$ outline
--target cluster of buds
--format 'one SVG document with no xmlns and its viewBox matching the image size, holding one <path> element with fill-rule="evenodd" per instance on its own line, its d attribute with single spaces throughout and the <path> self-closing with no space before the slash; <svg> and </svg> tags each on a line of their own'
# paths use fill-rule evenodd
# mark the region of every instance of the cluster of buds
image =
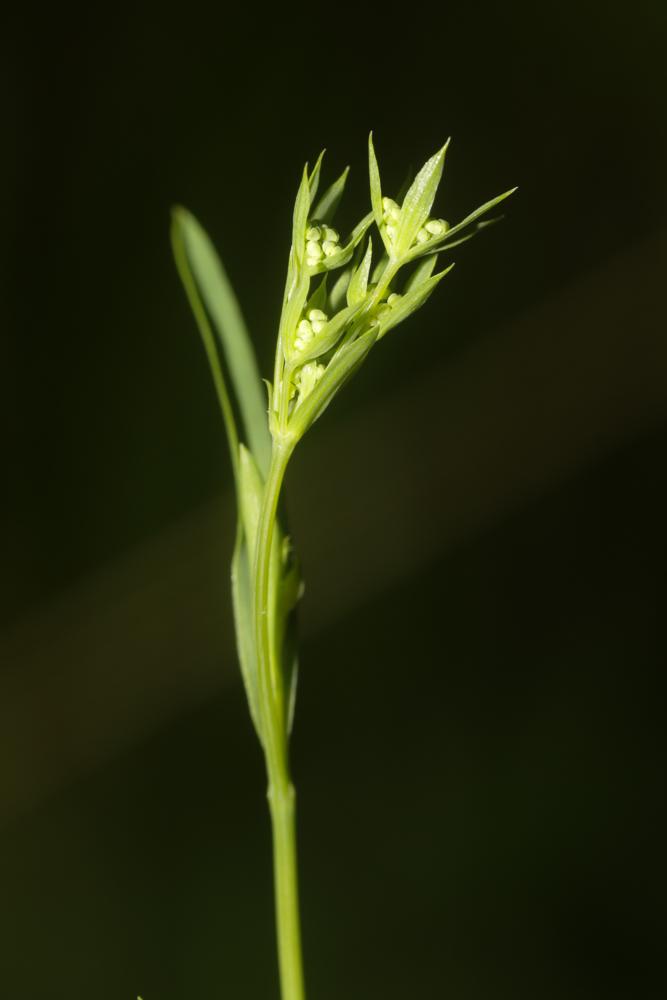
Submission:
<svg viewBox="0 0 667 1000">
<path fill-rule="evenodd" d="M 311 309 L 308 313 L 307 318 L 302 319 L 297 326 L 296 337 L 294 345 L 296 351 L 303 351 L 316 335 L 321 333 L 328 321 L 328 317 L 321 309 Z"/>
<path fill-rule="evenodd" d="M 419 309 L 454 265 L 436 272 L 437 255 L 468 239 L 484 224 L 477 221 L 512 192 L 506 192 L 478 208 L 455 226 L 430 215 L 442 174 L 447 142 L 422 166 L 400 203 L 384 195 L 372 140 L 369 136 L 369 173 L 372 211 L 359 222 L 343 245 L 331 223 L 345 184 L 347 169 L 316 202 L 322 156 L 311 172 L 306 164 L 293 212 L 293 240 L 277 352 L 271 407 L 271 431 L 276 436 L 301 437 L 380 339 Z M 373 240 L 368 236 L 364 253 L 362 243 L 372 222 L 378 227 L 384 251 L 373 267 Z M 402 267 L 419 261 L 406 278 L 398 275 Z M 327 276 L 336 269 L 341 272 L 328 290 Z M 312 292 L 311 283 L 317 274 L 324 277 Z"/>
<path fill-rule="evenodd" d="M 339 252 L 339 233 L 330 226 L 319 224 L 312 222 L 306 232 L 306 261 L 309 267 L 316 267 L 323 258 L 332 256 Z"/>
<path fill-rule="evenodd" d="M 383 213 L 382 217 L 385 224 L 385 232 L 392 245 L 397 235 L 401 214 L 401 207 L 392 199 L 388 197 L 382 197 L 382 203 Z M 429 218 L 418 231 L 415 238 L 415 244 L 424 244 L 434 237 L 439 238 L 445 235 L 450 227 L 448 222 L 443 219 Z"/>
<path fill-rule="evenodd" d="M 309 362 L 301 367 L 296 376 L 295 381 L 298 392 L 299 402 L 303 402 L 310 394 L 321 378 L 325 371 L 325 365 L 315 362 Z"/>
</svg>

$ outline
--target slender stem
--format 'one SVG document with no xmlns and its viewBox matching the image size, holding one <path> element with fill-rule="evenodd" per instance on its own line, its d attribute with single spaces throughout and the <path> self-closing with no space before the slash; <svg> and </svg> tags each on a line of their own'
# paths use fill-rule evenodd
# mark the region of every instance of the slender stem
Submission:
<svg viewBox="0 0 667 1000">
<path fill-rule="evenodd" d="M 282 685 L 272 683 L 272 637 L 270 633 L 269 585 L 271 553 L 276 524 L 277 505 L 286 468 L 294 445 L 292 441 L 274 442 L 271 463 L 265 487 L 257 534 L 254 571 L 254 624 L 260 699 L 260 711 L 268 780 L 268 797 L 272 823 L 274 866 L 275 903 L 281 992 L 282 1000 L 305 1000 L 302 965 L 298 895 L 295 824 L 295 794 L 289 772 L 286 718 Z"/>
<path fill-rule="evenodd" d="M 286 377 L 276 378 L 275 386 L 282 386 L 282 395 L 277 401 L 278 433 L 286 436 L 274 438 L 271 462 L 265 486 L 258 526 L 254 565 L 253 622 L 258 673 L 261 721 L 268 780 L 268 798 L 272 823 L 275 902 L 280 979 L 282 1000 L 305 1000 L 300 932 L 295 821 L 295 792 L 289 772 L 285 702 L 280 665 L 271 661 L 279 652 L 272 649 L 270 595 L 271 555 L 276 525 L 276 514 L 284 476 L 295 442 L 286 435 L 289 373 Z M 372 312 L 389 285 L 399 265 L 392 259 L 385 269 L 365 314 Z M 276 372 L 285 376 L 284 360 L 277 355 Z"/>
</svg>

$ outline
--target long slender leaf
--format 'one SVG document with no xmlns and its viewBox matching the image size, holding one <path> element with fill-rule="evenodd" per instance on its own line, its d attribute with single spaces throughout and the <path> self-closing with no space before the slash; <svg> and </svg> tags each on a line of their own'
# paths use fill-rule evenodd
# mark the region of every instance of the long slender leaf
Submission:
<svg viewBox="0 0 667 1000">
<path fill-rule="evenodd" d="M 270 464 L 271 444 L 266 413 L 266 399 L 251 341 L 232 287 L 210 239 L 193 215 L 184 208 L 178 207 L 173 212 L 172 238 L 181 276 L 188 289 L 186 270 L 199 298 L 212 319 L 225 360 L 240 412 L 247 441 L 261 471 L 265 475 Z"/>
<path fill-rule="evenodd" d="M 351 377 L 371 349 L 377 338 L 377 330 L 371 329 L 350 344 L 339 350 L 329 364 L 324 375 L 318 384 L 301 406 L 297 406 L 291 418 L 291 422 L 297 435 L 302 436 L 324 411 L 343 384 Z"/>
<path fill-rule="evenodd" d="M 416 289 L 431 277 L 437 261 L 437 253 L 422 259 L 413 272 L 406 283 L 404 291 L 407 293 Z"/>
<path fill-rule="evenodd" d="M 381 183 L 378 164 L 374 148 L 372 132 L 370 132 L 368 140 L 369 164 L 369 173 L 371 200 L 373 215 L 377 226 L 381 233 L 383 232 L 383 213 Z"/>
<path fill-rule="evenodd" d="M 425 246 L 430 252 L 446 249 L 457 244 L 449 244 L 450 238 L 470 225 L 515 192 L 518 188 L 515 187 L 484 203 L 441 236 L 433 239 L 422 245 L 422 250 Z M 490 224 L 493 220 L 476 224 L 475 233 L 484 226 Z M 414 256 L 419 255 L 419 248 L 415 248 Z"/>
<path fill-rule="evenodd" d="M 308 164 L 305 164 L 302 177 L 295 201 L 293 213 L 292 240 L 292 248 L 298 264 L 302 266 L 305 253 L 305 247 L 306 241 L 305 237 L 309 215 L 311 201 L 308 168 Z"/>
<path fill-rule="evenodd" d="M 435 197 L 442 175 L 445 158 L 450 139 L 444 146 L 425 163 L 415 178 L 404 198 L 395 242 L 397 250 L 400 254 L 405 254 L 411 247 L 418 231 L 427 219 Z"/>
<path fill-rule="evenodd" d="M 346 167 L 340 176 L 324 193 L 315 206 L 311 214 L 314 219 L 327 223 L 332 221 L 343 194 L 350 167 Z"/>
<path fill-rule="evenodd" d="M 390 330 L 406 319 L 426 302 L 439 282 L 453 269 L 453 263 L 443 271 L 424 280 L 417 287 L 410 290 L 400 297 L 399 301 L 380 317 L 378 340 Z"/>
<path fill-rule="evenodd" d="M 171 232 L 172 247 L 177 268 L 200 333 L 210 367 L 216 393 L 223 418 L 235 481 L 238 490 L 239 476 L 238 449 L 238 432 L 233 409 L 226 383 L 213 331 L 189 261 L 182 227 L 175 212 L 172 219 Z"/>
<path fill-rule="evenodd" d="M 361 302 L 366 295 L 372 257 L 372 240 L 369 236 L 367 250 L 360 264 L 353 274 L 347 289 L 347 301 L 349 306 L 354 306 Z"/>
<path fill-rule="evenodd" d="M 310 200 L 311 204 L 315 198 L 319 187 L 322 161 L 326 151 L 323 149 L 319 155 L 309 179 Z"/>
<path fill-rule="evenodd" d="M 252 590 L 248 548 L 240 520 L 239 520 L 236 543 L 232 560 L 231 585 L 237 649 L 243 680 L 252 720 L 259 739 L 263 743 L 259 697 L 259 691 L 252 611 Z"/>
</svg>

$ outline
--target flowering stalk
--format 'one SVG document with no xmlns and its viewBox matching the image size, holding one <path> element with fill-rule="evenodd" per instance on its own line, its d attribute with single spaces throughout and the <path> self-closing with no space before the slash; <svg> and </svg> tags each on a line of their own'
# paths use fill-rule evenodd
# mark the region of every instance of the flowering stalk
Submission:
<svg viewBox="0 0 667 1000">
<path fill-rule="evenodd" d="M 212 245 L 197 221 L 183 208 L 174 209 L 172 241 L 177 266 L 204 343 L 230 447 L 238 507 L 236 539 L 232 561 L 232 593 L 238 653 L 251 716 L 265 756 L 273 836 L 276 920 L 282 1000 L 305 1000 L 299 919 L 295 825 L 295 794 L 289 767 L 289 739 L 293 720 L 297 674 L 295 609 L 303 590 L 298 564 L 278 512 L 284 476 L 295 447 L 378 343 L 390 331 L 423 305 L 454 264 L 434 274 L 438 256 L 470 238 L 489 221 L 478 221 L 515 190 L 507 191 L 481 206 L 456 225 L 431 215 L 449 142 L 431 157 L 417 174 L 401 202 L 383 195 L 372 136 L 368 137 L 371 210 L 343 241 L 332 223 L 347 181 L 348 169 L 318 198 L 323 153 L 312 170 L 304 169 L 293 212 L 291 249 L 276 348 L 273 383 L 267 382 L 268 408 L 254 354 L 234 293 Z M 238 429 L 224 371 L 232 384 L 240 418 Z M 380 251 L 376 258 L 370 228 L 375 224 Z"/>
</svg>

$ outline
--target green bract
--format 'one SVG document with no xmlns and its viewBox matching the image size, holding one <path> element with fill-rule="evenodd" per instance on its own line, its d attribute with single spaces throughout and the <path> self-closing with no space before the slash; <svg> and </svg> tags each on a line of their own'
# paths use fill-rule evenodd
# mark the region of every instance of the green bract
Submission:
<svg viewBox="0 0 667 1000">
<path fill-rule="evenodd" d="M 252 719 L 265 755 L 274 841 L 274 864 L 280 976 L 283 1000 L 304 1000 L 297 893 L 294 827 L 294 791 L 290 776 L 288 746 L 296 693 L 297 652 L 294 610 L 304 588 L 279 505 L 284 474 L 294 448 L 381 339 L 422 306 L 454 264 L 434 274 L 438 255 L 466 241 L 491 221 L 481 219 L 516 189 L 511 189 L 483 204 L 454 226 L 432 214 L 442 176 L 449 139 L 421 168 L 399 202 L 383 193 L 371 134 L 369 141 L 370 212 L 343 239 L 333 222 L 346 185 L 348 167 L 317 200 L 324 156 L 322 152 L 312 171 L 305 165 L 294 206 L 285 290 L 278 330 L 273 381 L 262 385 L 252 344 L 228 278 L 209 238 L 191 214 L 179 207 L 173 213 L 172 240 L 177 266 L 204 343 L 228 439 L 236 489 L 238 517 L 232 565 L 232 594 L 238 653 Z M 380 239 L 365 236 L 374 222 Z"/>
</svg>

